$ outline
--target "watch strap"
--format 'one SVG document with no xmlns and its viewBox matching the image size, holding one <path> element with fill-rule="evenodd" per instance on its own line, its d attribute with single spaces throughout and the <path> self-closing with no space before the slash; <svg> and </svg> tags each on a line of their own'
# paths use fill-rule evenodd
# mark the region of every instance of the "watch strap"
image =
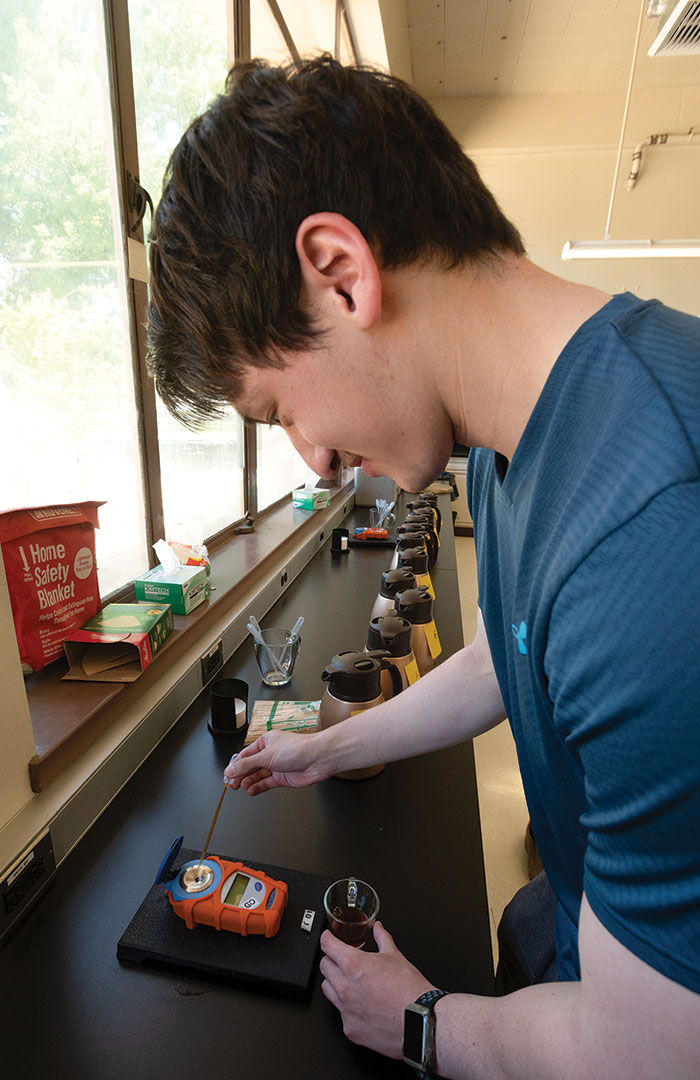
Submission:
<svg viewBox="0 0 700 1080">
<path fill-rule="evenodd" d="M 430 990 L 421 995 L 416 999 L 415 1003 L 430 1010 L 434 1018 L 434 1007 L 438 1000 L 447 995 L 449 991 L 437 989 Z M 417 1068 L 415 1070 L 418 1080 L 433 1080 L 433 1074 L 421 1070 Z"/>
<path fill-rule="evenodd" d="M 450 992 L 448 991 L 437 989 L 433 990 L 430 990 L 421 995 L 417 998 L 415 1003 L 424 1007 L 429 1008 L 431 1012 L 434 1012 L 434 1007 L 437 1001 L 448 994 Z"/>
</svg>

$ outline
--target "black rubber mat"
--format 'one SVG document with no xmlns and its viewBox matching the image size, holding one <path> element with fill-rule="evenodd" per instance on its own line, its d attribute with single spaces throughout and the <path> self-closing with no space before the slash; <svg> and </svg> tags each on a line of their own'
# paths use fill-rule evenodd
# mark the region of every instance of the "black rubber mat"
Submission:
<svg viewBox="0 0 700 1080">
<path fill-rule="evenodd" d="M 194 969 L 199 972 L 254 983 L 295 997 L 308 998 L 318 965 L 319 940 L 325 926 L 323 896 L 329 882 L 315 875 L 256 862 L 248 863 L 238 855 L 236 859 L 288 884 L 288 902 L 278 933 L 268 940 L 262 935 L 243 935 L 199 924 L 190 931 L 172 909 L 162 883 L 152 886 L 118 943 L 117 955 L 120 960 L 133 962 L 152 961 Z M 190 860 L 199 858 L 199 852 L 182 847 L 175 864 L 175 869 Z M 311 932 L 301 928 L 302 918 L 307 908 L 316 912 Z M 218 857 L 233 861 L 229 856 Z"/>
</svg>

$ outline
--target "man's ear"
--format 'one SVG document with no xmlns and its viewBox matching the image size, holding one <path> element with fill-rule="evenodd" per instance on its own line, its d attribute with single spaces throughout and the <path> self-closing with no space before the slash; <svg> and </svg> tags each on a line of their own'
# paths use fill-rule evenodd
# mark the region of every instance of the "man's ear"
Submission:
<svg viewBox="0 0 700 1080">
<path fill-rule="evenodd" d="M 370 329 L 381 313 L 381 278 L 375 258 L 365 238 L 357 227 L 342 215 L 330 212 L 321 212 L 307 217 L 299 225 L 296 236 L 296 249 L 300 265 L 304 291 L 312 307 L 336 317 L 350 317 L 359 329 Z"/>
</svg>

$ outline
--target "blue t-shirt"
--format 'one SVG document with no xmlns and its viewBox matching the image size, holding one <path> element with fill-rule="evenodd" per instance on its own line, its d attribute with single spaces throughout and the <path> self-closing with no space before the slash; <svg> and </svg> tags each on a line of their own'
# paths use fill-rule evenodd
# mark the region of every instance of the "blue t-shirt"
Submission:
<svg viewBox="0 0 700 1080">
<path fill-rule="evenodd" d="M 622 293 L 581 326 L 556 361 L 510 464 L 489 449 L 470 453 L 467 485 L 477 553 L 479 598 L 495 668 L 514 736 L 535 839 L 558 901 L 557 948 L 561 978 L 580 978 L 576 932 L 583 891 L 600 922 L 632 953 L 673 980 L 700 993 L 700 319 Z"/>
</svg>

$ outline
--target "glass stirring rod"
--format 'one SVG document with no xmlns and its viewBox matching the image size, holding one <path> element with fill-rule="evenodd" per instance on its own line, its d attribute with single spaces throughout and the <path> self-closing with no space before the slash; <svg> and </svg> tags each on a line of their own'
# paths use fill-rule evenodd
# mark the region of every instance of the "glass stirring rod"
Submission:
<svg viewBox="0 0 700 1080">
<path fill-rule="evenodd" d="M 200 871 L 213 834 L 213 833 L 224 798 L 229 785 L 225 784 L 214 814 L 211 824 L 200 858 L 195 875 L 195 879 L 199 880 Z"/>
</svg>

